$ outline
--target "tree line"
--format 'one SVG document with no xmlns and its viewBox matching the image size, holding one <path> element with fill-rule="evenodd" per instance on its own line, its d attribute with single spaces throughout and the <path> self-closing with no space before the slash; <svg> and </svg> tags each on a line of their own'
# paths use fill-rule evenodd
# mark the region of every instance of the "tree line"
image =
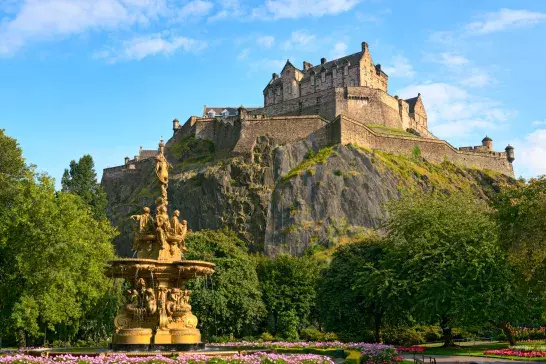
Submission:
<svg viewBox="0 0 546 364">
<path fill-rule="evenodd" d="M 295 339 L 405 342 L 404 334 L 418 327 L 439 327 L 444 345 L 453 345 L 454 331 L 463 328 L 487 327 L 502 330 L 509 341 L 513 342 L 511 326 L 537 325 L 544 322 L 546 269 L 546 177 L 504 185 L 492 200 L 479 199 L 472 190 L 446 194 L 441 191 L 405 195 L 387 205 L 388 217 L 378 233 L 362 240 L 337 247 L 330 257 L 314 254 L 315 248 L 300 258 L 284 255 L 269 257 L 248 253 L 248 245 L 229 230 L 191 232 L 187 235 L 188 258 L 215 262 L 217 267 L 215 275 L 191 282 L 193 311 L 199 319 L 203 336 L 209 340 L 228 340 L 234 338 Z M 55 191 L 53 179 L 25 163 L 17 142 L 0 131 L 0 225 L 0 335 L 6 344 L 37 345 L 58 341 L 89 345 L 104 342 L 113 333 L 113 318 L 122 303 L 122 283 L 104 276 L 104 265 L 115 256 L 112 241 L 117 233 L 105 217 L 106 197 L 97 181 L 92 158 L 88 155 L 71 162 L 62 179 L 62 191 Z"/>
</svg>

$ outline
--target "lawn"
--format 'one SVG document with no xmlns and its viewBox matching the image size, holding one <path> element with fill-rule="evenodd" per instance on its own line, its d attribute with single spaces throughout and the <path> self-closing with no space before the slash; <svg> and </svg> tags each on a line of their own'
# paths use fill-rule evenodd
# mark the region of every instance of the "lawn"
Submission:
<svg viewBox="0 0 546 364">
<path fill-rule="evenodd" d="M 469 342 L 467 343 L 462 343 L 454 347 L 446 348 L 440 346 L 443 344 L 428 344 L 422 345 L 428 348 L 424 352 L 424 356 L 435 355 L 458 356 L 465 356 L 484 357 L 508 359 L 523 361 L 546 361 L 546 358 L 530 358 L 511 356 L 489 355 L 483 354 L 484 350 L 493 349 L 503 349 L 509 346 L 508 342 L 478 343 Z"/>
</svg>

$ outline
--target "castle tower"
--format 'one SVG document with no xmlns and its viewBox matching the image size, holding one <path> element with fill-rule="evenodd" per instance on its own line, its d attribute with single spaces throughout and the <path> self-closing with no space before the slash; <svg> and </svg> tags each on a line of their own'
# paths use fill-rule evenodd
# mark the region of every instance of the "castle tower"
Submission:
<svg viewBox="0 0 546 364">
<path fill-rule="evenodd" d="M 511 164 L 515 159 L 514 150 L 514 146 L 513 148 L 510 144 L 505 148 L 507 159 Z"/>
<path fill-rule="evenodd" d="M 485 137 L 482 141 L 482 146 L 487 147 L 489 151 L 493 151 L 493 143 L 492 139 L 487 136 L 485 136 Z"/>
</svg>

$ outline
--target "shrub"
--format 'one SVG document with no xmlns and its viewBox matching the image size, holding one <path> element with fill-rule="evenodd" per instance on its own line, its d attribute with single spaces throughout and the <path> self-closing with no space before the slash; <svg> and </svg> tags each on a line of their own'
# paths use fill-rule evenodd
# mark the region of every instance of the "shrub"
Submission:
<svg viewBox="0 0 546 364">
<path fill-rule="evenodd" d="M 383 338 L 386 343 L 405 346 L 409 346 L 421 344 L 425 342 L 424 335 L 413 328 L 403 327 L 396 327 L 392 328 L 387 328 L 383 333 Z"/>
<path fill-rule="evenodd" d="M 284 311 L 279 314 L 278 323 L 278 329 L 277 334 L 283 338 L 289 340 L 299 340 L 298 329 L 299 321 L 295 311 L 293 310 L 287 310 L 289 311 Z"/>
<path fill-rule="evenodd" d="M 265 332 L 260 335 L 260 339 L 264 341 L 273 341 L 274 337 L 269 332 Z"/>
<path fill-rule="evenodd" d="M 314 327 L 309 327 L 302 329 L 300 335 L 301 339 L 308 341 L 324 341 L 324 334 Z"/>
</svg>

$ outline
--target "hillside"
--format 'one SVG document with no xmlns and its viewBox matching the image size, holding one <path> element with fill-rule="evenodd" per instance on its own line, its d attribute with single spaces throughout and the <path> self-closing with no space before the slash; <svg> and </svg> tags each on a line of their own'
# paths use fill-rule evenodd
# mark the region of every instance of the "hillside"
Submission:
<svg viewBox="0 0 546 364">
<path fill-rule="evenodd" d="M 229 227 L 246 240 L 253 251 L 262 251 L 270 255 L 283 251 L 300 255 L 308 249 L 322 249 L 353 240 L 380 226 L 385 214 L 385 203 L 399 196 L 405 190 L 421 191 L 466 189 L 474 192 L 478 198 L 487 199 L 497 192 L 499 184 L 511 182 L 508 177 L 491 171 L 460 168 L 452 163 L 432 164 L 422 160 L 417 149 L 411 156 L 398 156 L 382 152 L 372 151 L 351 145 L 336 145 L 319 149 L 308 139 L 278 147 L 266 137 L 258 138 L 252 162 L 237 158 L 219 158 L 214 152 L 213 143 L 188 137 L 184 139 L 171 139 L 167 145 L 167 157 L 174 167 L 170 172 L 169 195 L 170 210 L 178 209 L 192 230 Z M 116 242 L 118 254 L 130 255 L 132 222 L 128 217 L 141 211 L 142 206 L 152 206 L 159 193 L 155 180 L 153 158 L 136 163 L 136 169 L 103 176 L 102 182 L 109 200 L 107 212 L 110 219 L 119 229 L 121 233 Z"/>
</svg>

